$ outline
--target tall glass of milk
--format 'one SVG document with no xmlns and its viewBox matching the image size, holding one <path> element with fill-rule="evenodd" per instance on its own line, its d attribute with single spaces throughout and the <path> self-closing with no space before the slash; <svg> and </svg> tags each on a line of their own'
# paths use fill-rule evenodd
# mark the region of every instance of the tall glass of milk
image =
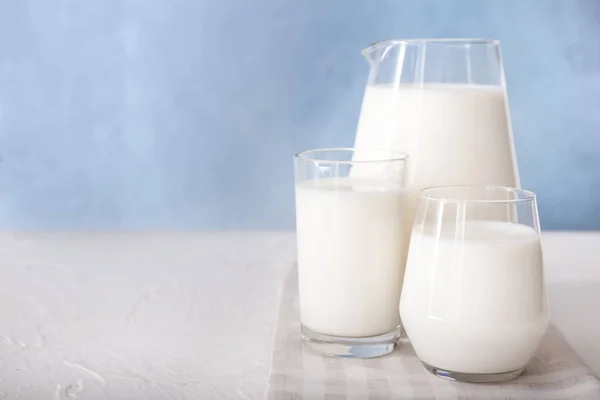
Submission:
<svg viewBox="0 0 600 400">
<path fill-rule="evenodd" d="M 441 185 L 500 185 L 518 187 L 519 182 L 514 150 L 499 41 L 480 39 L 412 39 L 408 40 L 391 40 L 374 43 L 362 52 L 371 65 L 355 139 L 356 156 L 367 157 L 371 151 L 385 149 L 404 152 L 410 155 L 407 182 L 410 210 L 414 210 L 419 191 L 425 187 Z M 408 234 L 412 225 L 413 212 L 409 211 L 405 228 Z M 408 246 L 409 234 L 404 245 Z"/>
<path fill-rule="evenodd" d="M 398 308 L 401 287 L 402 265 L 405 256 L 402 244 L 404 240 L 405 198 L 404 183 L 407 158 L 405 154 L 388 151 L 374 151 L 367 157 L 357 157 L 353 149 L 322 149 L 302 152 L 295 155 L 295 177 L 299 293 L 300 316 L 304 343 L 317 352 L 331 356 L 368 358 L 387 354 L 395 348 L 400 334 Z M 360 177 L 352 177 L 352 171 L 359 166 L 363 171 Z"/>
<path fill-rule="evenodd" d="M 521 373 L 532 358 L 548 325 L 549 317 L 544 280 L 540 232 L 535 195 L 531 192 L 521 189 L 493 186 L 446 186 L 426 189 L 421 192 L 415 217 L 400 304 L 402 322 L 417 355 L 429 371 L 441 377 L 465 382 L 495 382 L 513 379 Z"/>
</svg>

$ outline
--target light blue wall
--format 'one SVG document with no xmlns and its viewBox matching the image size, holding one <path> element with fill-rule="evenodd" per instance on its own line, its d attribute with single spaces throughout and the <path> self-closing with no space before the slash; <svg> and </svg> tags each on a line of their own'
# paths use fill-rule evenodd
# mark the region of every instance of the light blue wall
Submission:
<svg viewBox="0 0 600 400">
<path fill-rule="evenodd" d="M 281 229 L 293 227 L 292 152 L 322 146 L 351 145 L 367 71 L 359 51 L 371 41 L 395 37 L 495 37 L 502 41 L 515 136 L 523 186 L 538 192 L 543 226 L 552 229 L 600 229 L 600 0 L 473 0 L 469 1 L 329 0 L 0 0 L 0 228 L 90 228 Z"/>
</svg>

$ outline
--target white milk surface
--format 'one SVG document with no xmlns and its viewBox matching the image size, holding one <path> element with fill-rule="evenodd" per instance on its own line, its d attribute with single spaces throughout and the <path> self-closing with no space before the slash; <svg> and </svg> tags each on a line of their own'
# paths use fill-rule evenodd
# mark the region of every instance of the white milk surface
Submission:
<svg viewBox="0 0 600 400">
<path fill-rule="evenodd" d="M 354 178 L 332 178 L 306 181 L 296 184 L 297 243 L 298 247 L 299 298 L 302 324 L 315 332 L 342 337 L 365 337 L 388 333 L 399 326 L 398 304 L 402 280 L 403 244 L 404 192 L 399 184 L 388 181 Z"/>
<path fill-rule="evenodd" d="M 419 358 L 432 366 L 450 371 L 468 373 L 494 373 L 515 371 L 524 368 L 536 350 L 549 321 L 543 277 L 542 253 L 539 235 L 528 226 L 503 222 L 481 221 L 469 221 L 461 228 L 448 223 L 440 232 L 420 231 L 422 227 L 416 227 L 412 235 L 400 307 L 403 325 Z M 464 241 L 455 241 L 456 237 L 464 237 Z"/>
<path fill-rule="evenodd" d="M 409 154 L 407 184 L 409 198 L 406 222 L 406 247 L 408 242 L 419 191 L 425 187 L 443 185 L 485 185 L 518 186 L 516 175 L 505 92 L 502 87 L 479 85 L 431 84 L 422 86 L 402 85 L 395 88 L 388 85 L 368 85 L 365 92 L 355 140 L 355 158 L 369 159 L 378 150 L 393 150 Z M 356 173 L 361 172 L 361 176 L 368 176 L 368 169 L 357 169 Z"/>
</svg>

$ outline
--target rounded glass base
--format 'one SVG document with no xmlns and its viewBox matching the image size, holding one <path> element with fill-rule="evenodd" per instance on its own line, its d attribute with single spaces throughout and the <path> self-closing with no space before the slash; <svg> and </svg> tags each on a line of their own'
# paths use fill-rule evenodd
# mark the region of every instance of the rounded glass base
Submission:
<svg viewBox="0 0 600 400">
<path fill-rule="evenodd" d="M 524 370 L 524 369 L 508 372 L 500 373 L 478 374 L 449 371 L 435 367 L 423 362 L 425 369 L 434 375 L 441 378 L 453 381 L 467 383 L 493 383 L 509 381 L 518 377 Z"/>
<path fill-rule="evenodd" d="M 372 358 L 382 356 L 391 353 L 397 346 L 400 336 L 400 328 L 384 334 L 370 337 L 362 337 L 352 338 L 333 336 L 317 333 L 303 326 L 301 328 L 301 337 L 305 346 L 318 353 L 325 356 L 347 358 Z"/>
</svg>

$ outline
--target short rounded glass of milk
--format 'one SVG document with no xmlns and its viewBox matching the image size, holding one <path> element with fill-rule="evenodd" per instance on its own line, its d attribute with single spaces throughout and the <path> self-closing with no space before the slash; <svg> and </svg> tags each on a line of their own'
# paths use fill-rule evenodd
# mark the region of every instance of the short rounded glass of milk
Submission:
<svg viewBox="0 0 600 400">
<path fill-rule="evenodd" d="M 405 277 L 400 304 L 400 313 L 404 327 L 417 355 L 428 371 L 440 377 L 463 382 L 495 382 L 513 379 L 521 373 L 533 357 L 547 328 L 549 318 L 543 272 L 543 264 L 539 222 L 535 194 L 522 189 L 493 186 L 441 186 L 424 189 L 420 194 L 411 237 Z"/>
<path fill-rule="evenodd" d="M 299 302 L 302 340 L 308 347 L 324 355 L 343 357 L 369 358 L 387 354 L 396 347 L 400 333 L 398 309 L 403 273 L 402 265 L 405 258 L 404 241 L 405 196 L 404 185 L 407 155 L 390 151 L 369 152 L 369 157 L 357 157 L 353 149 L 337 148 L 304 151 L 295 155 L 295 180 Z"/>
</svg>

